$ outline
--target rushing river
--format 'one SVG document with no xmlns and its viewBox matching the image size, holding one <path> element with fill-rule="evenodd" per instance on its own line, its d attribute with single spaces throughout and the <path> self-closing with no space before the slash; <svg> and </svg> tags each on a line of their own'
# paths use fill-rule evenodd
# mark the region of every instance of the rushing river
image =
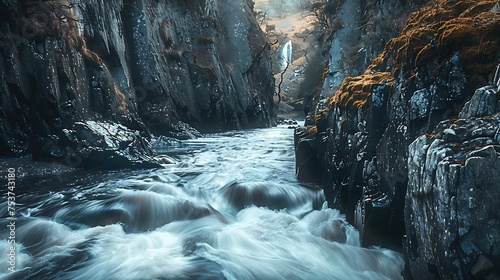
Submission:
<svg viewBox="0 0 500 280">
<path fill-rule="evenodd" d="M 317 187 L 303 184 L 296 180 L 294 172 L 293 131 L 282 127 L 212 135 L 202 139 L 186 141 L 168 151 L 176 160 L 176 164 L 168 165 L 163 169 L 104 172 L 77 171 L 60 176 L 29 177 L 19 179 L 16 196 L 18 207 L 16 226 L 16 273 L 8 273 L 9 263 L 4 261 L 0 262 L 0 275 L 8 279 L 288 279 L 401 279 L 403 260 L 398 253 L 384 249 L 368 249 L 360 247 L 357 233 L 337 210 L 323 208 L 323 194 Z M 8 254 L 10 246 L 6 238 L 9 233 L 6 223 L 6 200 L 5 195 L 1 205 L 2 213 L 0 252 L 2 259 Z"/>
</svg>

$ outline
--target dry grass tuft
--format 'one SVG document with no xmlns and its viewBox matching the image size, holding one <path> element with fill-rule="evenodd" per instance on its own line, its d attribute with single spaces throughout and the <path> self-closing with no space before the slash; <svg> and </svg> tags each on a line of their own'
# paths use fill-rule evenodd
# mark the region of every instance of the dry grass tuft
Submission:
<svg viewBox="0 0 500 280">
<path fill-rule="evenodd" d="M 90 59 L 90 60 L 98 65 L 103 65 L 104 63 L 101 57 L 96 53 L 88 49 L 87 46 L 86 42 L 83 38 L 82 41 L 80 49 L 81 52 L 84 56 L 86 58 Z"/>
<path fill-rule="evenodd" d="M 116 82 L 113 81 L 113 85 L 114 91 L 118 99 L 119 105 L 118 109 L 120 110 L 118 111 L 125 111 L 125 110 L 127 106 L 125 99 L 125 95 L 122 92 L 118 86 Z"/>
<path fill-rule="evenodd" d="M 329 100 L 328 107 L 334 105 L 355 109 L 364 106 L 371 95 L 372 88 L 377 85 L 392 85 L 393 79 L 391 72 L 378 72 L 373 74 L 368 71 L 364 74 L 356 77 L 347 77 L 343 82 L 340 88 L 333 97 Z"/>
<path fill-rule="evenodd" d="M 173 44 L 172 39 L 170 35 L 169 28 L 170 23 L 168 19 L 165 18 L 160 24 L 159 28 L 160 36 L 162 39 L 165 45 L 165 47 L 169 47 Z"/>
<path fill-rule="evenodd" d="M 212 66 L 207 66 L 197 65 L 200 71 L 204 76 L 208 77 L 209 81 L 214 84 L 218 81 L 218 76 L 217 74 Z"/>
<path fill-rule="evenodd" d="M 318 132 L 317 127 L 318 126 L 314 126 L 312 127 L 307 131 L 305 136 L 310 136 L 316 134 Z"/>
</svg>

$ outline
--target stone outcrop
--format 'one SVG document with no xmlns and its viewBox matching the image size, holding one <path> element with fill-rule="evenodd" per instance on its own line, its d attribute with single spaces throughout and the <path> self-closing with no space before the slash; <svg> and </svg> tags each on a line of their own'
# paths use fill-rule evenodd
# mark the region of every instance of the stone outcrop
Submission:
<svg viewBox="0 0 500 280">
<path fill-rule="evenodd" d="M 306 146 L 317 160 L 309 162 L 319 167 L 311 176 L 322 183 L 330 206 L 339 208 L 346 213 L 347 220 L 358 228 L 363 245 L 401 246 L 401 237 L 407 234 L 404 245 L 410 270 L 405 273 L 408 279 L 432 279 L 437 276 L 446 279 L 466 279 L 474 276 L 478 279 L 492 273 L 491 263 L 498 271 L 498 244 L 486 235 L 499 236 L 494 230 L 498 215 L 489 213 L 498 206 L 479 191 L 476 198 L 483 204 L 479 209 L 462 206 L 461 218 L 441 208 L 445 206 L 437 195 L 440 191 L 427 195 L 416 194 L 423 189 L 437 189 L 429 185 L 416 185 L 416 172 L 407 159 L 419 148 L 410 145 L 417 139 L 425 139 L 437 147 L 426 147 L 425 161 L 436 161 L 438 151 L 448 147 L 460 162 L 451 161 L 448 168 L 438 160 L 435 167 L 425 165 L 424 170 L 431 178 L 437 168 L 442 168 L 443 179 L 456 191 L 470 183 L 474 189 L 482 184 L 491 191 L 498 186 L 498 170 L 480 171 L 482 164 L 496 164 L 494 119 L 499 118 L 494 114 L 498 110 L 498 78 L 494 79 L 495 67 L 500 58 L 500 41 L 497 35 L 500 31 L 500 22 L 494 1 L 439 0 L 421 8 L 409 16 L 406 26 L 399 35 L 389 41 L 382 52 L 360 76 L 345 78 L 334 96 L 327 101 L 327 106 L 316 115 L 316 134 L 298 138 L 297 143 L 304 139 L 315 144 Z M 435 248 L 435 242 L 453 230 L 450 220 L 444 224 L 443 219 L 447 215 L 456 222 L 465 215 L 493 223 L 481 226 L 474 220 L 463 221 L 470 227 L 461 231 L 466 237 L 446 241 L 454 249 L 445 253 L 445 243 Z M 470 187 L 460 190 L 461 198 L 455 192 L 450 195 L 459 204 L 468 199 Z M 448 119 L 450 125 L 455 124 L 457 129 L 437 125 Z M 457 261 L 460 268 L 452 270 L 450 264 Z M 436 140 L 433 135 L 440 135 L 447 141 Z M 312 170 L 303 165 L 298 171 L 301 177 L 301 170 Z M 480 235 L 476 243 L 473 247 L 470 241 Z M 468 142 L 468 147 L 462 146 L 461 139 Z M 478 179 L 479 173 L 491 177 Z M 309 164 L 299 160 L 298 165 Z M 465 245 L 458 249 L 460 241 Z M 298 148 L 297 155 L 304 152 Z M 471 130 L 467 135 L 465 127 Z"/>
<path fill-rule="evenodd" d="M 71 129 L 63 129 L 59 135 L 52 135 L 45 138 L 40 138 L 40 145 L 34 145 L 40 149 L 33 150 L 33 157 L 35 160 L 56 161 L 74 167 L 110 169 L 131 168 L 155 168 L 162 167 L 154 157 L 154 153 L 149 142 L 136 131 L 130 130 L 123 126 L 118 124 L 90 121 L 85 122 L 76 122 Z"/>
<path fill-rule="evenodd" d="M 409 263 L 414 265 L 420 261 L 434 265 L 441 279 L 498 279 L 500 272 L 498 265 L 500 264 L 500 215 L 498 211 L 500 204 L 498 198 L 500 194 L 500 114 L 480 118 L 448 120 L 440 123 L 433 133 L 419 137 L 409 146 L 408 171 L 409 182 L 406 198 L 406 244 Z M 475 95 L 483 95 L 485 89 L 479 89 Z M 415 268 L 415 275 L 422 275 Z M 466 110 L 472 110 L 469 105 Z"/>
<path fill-rule="evenodd" d="M 199 135 L 197 131 L 206 132 L 252 127 L 268 126 L 274 121 L 273 104 L 274 81 L 270 73 L 269 47 L 254 17 L 251 1 L 204 0 L 196 1 L 98 0 L 83 1 L 51 0 L 8 1 L 0 1 L 0 94 L 2 98 L 0 104 L 0 156 L 16 156 L 42 150 L 46 139 L 54 139 L 66 129 L 71 129 L 76 122 L 94 121 L 120 124 L 148 138 L 150 134 L 181 138 L 188 138 Z"/>
</svg>

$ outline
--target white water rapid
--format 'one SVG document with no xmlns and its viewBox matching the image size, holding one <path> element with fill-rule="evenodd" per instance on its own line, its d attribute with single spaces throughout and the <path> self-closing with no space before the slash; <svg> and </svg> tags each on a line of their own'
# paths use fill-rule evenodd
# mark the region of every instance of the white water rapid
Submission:
<svg viewBox="0 0 500 280">
<path fill-rule="evenodd" d="M 403 260 L 400 254 L 386 249 L 360 247 L 357 233 L 337 210 L 322 208 L 324 197 L 318 188 L 296 182 L 294 170 L 293 131 L 282 127 L 212 135 L 203 139 L 186 141 L 180 146 L 168 151 L 178 162 L 163 169 L 105 172 L 78 171 L 63 177 L 29 178 L 19 181 L 18 201 L 20 209 L 16 231 L 17 258 L 16 273 L 7 274 L 8 262 L 0 262 L 0 271 L 5 279 L 118 279 L 122 280 L 133 279 L 330 279 L 401 279 Z M 0 243 L 0 255 L 6 256 L 10 245 L 3 237 Z M 7 233 L 7 227 L 3 222 L 0 232 L 4 237 Z M 4 202 L 1 209 L 7 209 Z"/>
</svg>

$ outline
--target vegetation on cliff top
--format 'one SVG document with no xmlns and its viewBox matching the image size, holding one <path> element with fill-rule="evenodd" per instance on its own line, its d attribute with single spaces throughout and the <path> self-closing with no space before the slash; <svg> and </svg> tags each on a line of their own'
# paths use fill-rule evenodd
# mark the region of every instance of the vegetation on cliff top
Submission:
<svg viewBox="0 0 500 280">
<path fill-rule="evenodd" d="M 355 109 L 364 106 L 374 86 L 378 84 L 385 84 L 395 78 L 401 78 L 407 81 L 413 81 L 419 68 L 426 66 L 429 73 L 437 74 L 440 68 L 457 53 L 464 66 L 465 74 L 469 83 L 476 84 L 481 77 L 488 76 L 493 70 L 496 60 L 499 55 L 500 39 L 500 3 L 496 0 L 481 1 L 469 0 L 436 0 L 410 15 L 405 27 L 399 35 L 388 42 L 383 52 L 377 57 L 362 76 L 345 78 L 341 87 L 329 101 L 329 106 L 338 106 Z"/>
</svg>

